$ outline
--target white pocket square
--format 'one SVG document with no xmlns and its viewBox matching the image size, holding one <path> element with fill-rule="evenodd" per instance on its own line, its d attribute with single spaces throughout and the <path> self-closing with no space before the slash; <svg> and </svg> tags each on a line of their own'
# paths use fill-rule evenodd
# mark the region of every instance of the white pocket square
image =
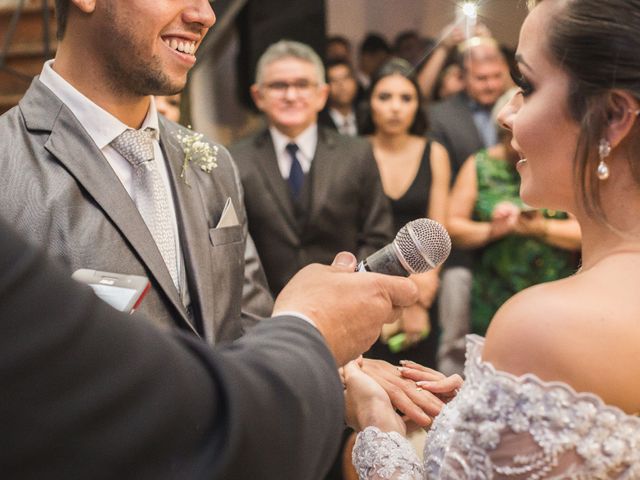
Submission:
<svg viewBox="0 0 640 480">
<path fill-rule="evenodd" d="M 228 198 L 226 202 L 218 224 L 217 223 L 216 228 L 221 228 L 239 225 L 239 221 L 234 207 L 231 198 Z"/>
</svg>

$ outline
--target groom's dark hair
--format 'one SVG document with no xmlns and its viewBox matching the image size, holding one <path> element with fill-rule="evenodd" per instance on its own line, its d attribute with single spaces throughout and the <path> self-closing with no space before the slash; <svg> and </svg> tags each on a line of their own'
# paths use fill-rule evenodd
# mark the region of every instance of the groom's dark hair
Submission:
<svg viewBox="0 0 640 480">
<path fill-rule="evenodd" d="M 55 15 L 57 23 L 57 39 L 62 40 L 66 29 L 69 7 L 69 0 L 55 0 Z"/>
</svg>

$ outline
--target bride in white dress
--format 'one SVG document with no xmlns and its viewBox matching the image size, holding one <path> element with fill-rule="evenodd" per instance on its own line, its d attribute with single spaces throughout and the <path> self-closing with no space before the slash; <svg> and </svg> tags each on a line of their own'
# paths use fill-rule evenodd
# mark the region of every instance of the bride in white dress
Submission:
<svg viewBox="0 0 640 480">
<path fill-rule="evenodd" d="M 530 288 L 513 297 L 496 314 L 485 339 L 468 336 L 466 380 L 459 392 L 435 420 L 426 440 L 424 462 L 419 461 L 404 437 L 405 427 L 383 390 L 352 361 L 345 369 L 347 420 L 359 432 L 352 458 L 361 479 L 518 479 L 561 478 L 582 479 L 640 479 L 640 341 L 640 100 L 640 0 L 542 0 L 533 8 L 522 27 L 517 54 L 521 77 L 515 80 L 521 89 L 501 113 L 501 122 L 514 133 L 514 146 L 522 158 L 517 167 L 521 177 L 521 197 L 527 204 L 572 212 L 582 225 L 582 269 L 572 277 Z"/>
</svg>

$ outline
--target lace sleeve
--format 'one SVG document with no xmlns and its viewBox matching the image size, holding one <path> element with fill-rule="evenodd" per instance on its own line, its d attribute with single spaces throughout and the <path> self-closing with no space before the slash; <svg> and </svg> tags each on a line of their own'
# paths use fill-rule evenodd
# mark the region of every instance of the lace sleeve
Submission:
<svg viewBox="0 0 640 480">
<path fill-rule="evenodd" d="M 421 463 L 409 441 L 397 432 L 386 433 L 375 427 L 369 427 L 358 434 L 354 448 L 352 460 L 360 480 L 423 480 L 423 469 Z"/>
<path fill-rule="evenodd" d="M 466 380 L 457 397 L 445 407 L 434 423 L 426 440 L 425 453 L 425 478 L 464 478 L 521 480 L 526 479 L 623 479 L 640 478 L 640 420 L 606 404 L 593 394 L 576 392 L 568 385 L 558 382 L 546 382 L 531 374 L 516 376 L 495 369 L 491 364 L 482 361 L 480 355 L 482 344 L 477 338 L 471 338 L 467 353 Z"/>
</svg>

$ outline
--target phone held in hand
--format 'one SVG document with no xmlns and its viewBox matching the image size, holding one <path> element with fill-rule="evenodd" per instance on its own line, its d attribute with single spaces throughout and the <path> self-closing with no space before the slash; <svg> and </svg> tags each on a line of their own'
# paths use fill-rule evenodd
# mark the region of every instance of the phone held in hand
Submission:
<svg viewBox="0 0 640 480">
<path fill-rule="evenodd" d="M 150 287 L 150 283 L 147 277 L 136 275 L 130 275 L 87 269 L 79 269 L 72 274 L 72 278 L 77 281 L 89 285 L 94 291 L 99 298 L 118 310 L 125 312 L 132 313 L 137 309 Z"/>
</svg>

